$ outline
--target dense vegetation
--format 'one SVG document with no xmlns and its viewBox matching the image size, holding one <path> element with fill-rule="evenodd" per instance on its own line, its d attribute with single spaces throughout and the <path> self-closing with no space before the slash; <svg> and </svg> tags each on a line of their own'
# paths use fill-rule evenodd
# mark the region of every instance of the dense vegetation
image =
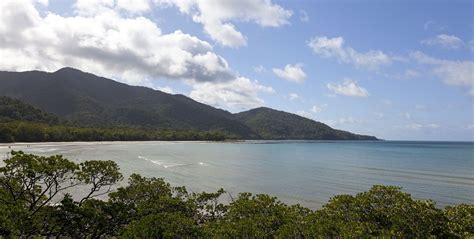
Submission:
<svg viewBox="0 0 474 239">
<path fill-rule="evenodd" d="M 261 108 L 235 114 L 200 103 L 182 95 L 173 95 L 143 87 L 131 86 L 83 72 L 72 68 L 64 68 L 55 72 L 49 73 L 37 71 L 25 72 L 0 72 L 0 95 L 12 97 L 34 106 L 46 112 L 59 116 L 61 120 L 69 122 L 73 126 L 78 127 L 109 128 L 113 127 L 126 128 L 138 128 L 207 131 L 218 131 L 244 139 L 375 139 L 375 137 L 362 136 L 334 129 L 324 124 L 292 114 L 265 108 Z"/>
<path fill-rule="evenodd" d="M 51 142 L 66 141 L 133 141 L 156 140 L 196 140 L 217 141 L 234 138 L 235 136 L 216 131 L 210 132 L 191 130 L 185 130 L 153 129 L 116 127 L 112 128 L 94 127 L 75 127 L 70 122 L 62 121 L 56 116 L 42 111 L 30 105 L 24 103 L 18 100 L 5 97 L 0 97 L 0 142 L 43 142 L 47 141 Z"/>
<path fill-rule="evenodd" d="M 59 122 L 59 118 L 56 116 L 42 111 L 28 104 L 26 104 L 19 100 L 14 99 L 7 97 L 0 96 L 0 122 L 23 121 L 28 121 L 42 123 L 55 124 Z"/>
<path fill-rule="evenodd" d="M 377 138 L 372 136 L 359 135 L 344 131 L 334 129 L 325 124 L 308 119 L 297 115 L 271 109 L 266 107 L 262 107 L 239 113 L 235 115 L 236 119 L 242 122 L 251 128 L 255 132 L 263 138 L 276 140 L 283 139 L 315 139 L 338 140 L 377 140 Z"/>
<path fill-rule="evenodd" d="M 234 136 L 228 135 L 217 131 L 211 132 L 207 132 L 191 130 L 155 130 L 135 128 L 102 128 L 78 127 L 27 122 L 8 122 L 6 123 L 0 123 L 0 142 L 54 142 L 77 141 L 148 141 L 153 140 L 176 141 L 186 141 L 190 140 L 203 141 L 222 141 L 228 139 L 233 139 Z"/>
<path fill-rule="evenodd" d="M 146 178 L 136 174 L 130 176 L 128 185 L 110 192 L 110 188 L 123 178 L 116 163 L 112 161 L 88 161 L 78 164 L 59 156 L 42 157 L 13 151 L 10 157 L 4 161 L 5 166 L 0 167 L 0 235 L 6 237 L 35 237 L 106 238 L 365 238 L 379 236 L 390 238 L 466 238 L 474 236 L 474 205 L 460 205 L 438 209 L 432 201 L 415 200 L 408 194 L 393 186 L 374 186 L 368 191 L 354 195 L 340 195 L 333 198 L 319 210 L 314 211 L 297 205 L 289 206 L 268 195 L 243 193 L 228 204 L 221 202 L 220 197 L 225 193 L 223 189 L 213 193 L 190 193 L 183 187 L 173 187 L 160 178 Z M 103 201 L 96 198 L 107 192 L 109 197 Z M 81 196 L 78 187 L 86 188 Z M 75 192 L 74 197 L 66 193 L 71 191 Z"/>
</svg>

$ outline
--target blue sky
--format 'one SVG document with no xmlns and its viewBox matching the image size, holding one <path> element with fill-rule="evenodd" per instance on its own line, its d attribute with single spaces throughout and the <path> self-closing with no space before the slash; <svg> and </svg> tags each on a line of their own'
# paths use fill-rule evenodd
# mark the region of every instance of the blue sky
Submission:
<svg viewBox="0 0 474 239">
<path fill-rule="evenodd" d="M 73 0 L 69 1 L 59 0 L 7 0 L 0 3 L 0 58 L 9 60 L 0 62 L 0 70 L 40 70 L 53 71 L 64 66 L 70 66 L 130 84 L 144 86 L 189 96 L 198 101 L 236 112 L 260 106 L 265 106 L 302 115 L 338 128 L 388 139 L 423 140 L 474 140 L 474 61 L 473 2 L 468 0 L 400 1 L 301 0 L 297 1 L 241 0 Z"/>
</svg>

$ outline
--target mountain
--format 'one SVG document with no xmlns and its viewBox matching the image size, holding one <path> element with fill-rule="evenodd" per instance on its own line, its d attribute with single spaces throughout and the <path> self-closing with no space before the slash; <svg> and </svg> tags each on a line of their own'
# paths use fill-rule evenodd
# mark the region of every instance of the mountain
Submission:
<svg viewBox="0 0 474 239">
<path fill-rule="evenodd" d="M 59 122 L 59 120 L 57 116 L 42 111 L 34 107 L 19 100 L 14 99 L 3 96 L 0 96 L 0 122 L 21 121 L 26 121 L 42 123 L 50 123 L 55 124 Z"/>
<path fill-rule="evenodd" d="M 62 120 L 76 126 L 91 127 L 134 127 L 160 129 L 175 129 L 209 131 L 220 131 L 244 139 L 375 139 L 375 137 L 362 136 L 333 129 L 324 124 L 292 114 L 265 108 L 260 108 L 236 114 L 197 102 L 183 95 L 174 95 L 144 87 L 128 85 L 71 68 L 64 68 L 52 73 L 38 71 L 18 72 L 0 72 L 0 95 L 15 98 L 49 113 L 59 116 Z"/>
<path fill-rule="evenodd" d="M 0 72 L 0 95 L 8 96 L 19 99 L 44 111 L 55 114 L 76 125 L 83 126 L 117 126 L 126 127 L 135 126 L 151 128 L 172 129 L 193 129 L 207 131 L 220 131 L 246 138 L 253 138 L 257 137 L 248 127 L 233 119 L 233 115 L 229 112 L 217 109 L 195 101 L 182 95 L 172 95 L 144 87 L 132 86 L 70 68 L 64 68 L 52 73 L 36 71 L 24 72 Z"/>
<path fill-rule="evenodd" d="M 276 140 L 285 139 L 316 139 L 339 140 L 377 140 L 377 138 L 372 136 L 359 135 L 344 131 L 334 129 L 325 124 L 293 114 L 264 107 L 262 107 L 235 114 L 235 118 L 246 125 L 263 138 Z"/>
</svg>

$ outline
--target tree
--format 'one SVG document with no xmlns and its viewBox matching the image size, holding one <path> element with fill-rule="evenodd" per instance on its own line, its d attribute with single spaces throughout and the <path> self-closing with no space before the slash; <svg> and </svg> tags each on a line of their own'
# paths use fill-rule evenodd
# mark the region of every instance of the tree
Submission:
<svg viewBox="0 0 474 239">
<path fill-rule="evenodd" d="M 453 237 L 465 238 L 469 238 L 474 237 L 474 205 L 461 204 L 459 205 L 446 207 L 444 211 L 444 215 L 447 220 L 447 234 Z"/>
<path fill-rule="evenodd" d="M 87 184 L 92 184 L 89 193 L 85 197 L 80 200 L 80 204 L 86 200 L 92 198 L 109 193 L 112 185 L 123 179 L 122 175 L 119 171 L 118 165 L 113 161 L 107 160 L 109 161 L 87 161 L 80 164 L 80 171 L 76 172 L 77 179 Z M 107 187 L 104 192 L 98 193 L 105 187 Z"/>
<path fill-rule="evenodd" d="M 225 192 L 222 188 L 216 192 L 189 193 L 185 187 L 174 187 L 161 178 L 147 178 L 133 173 L 129 178 L 129 184 L 109 193 L 111 187 L 123 178 L 116 163 L 109 161 L 86 161 L 78 165 L 59 155 L 46 157 L 12 151 L 12 156 L 4 161 L 5 165 L 0 168 L 0 237 L 113 238 L 362 238 L 379 237 L 402 238 L 469 238 L 474 236 L 474 205 L 463 204 L 442 209 L 436 208 L 434 202 L 414 199 L 398 187 L 375 185 L 369 191 L 351 195 L 339 195 L 332 198 L 323 208 L 314 211 L 297 205 L 287 205 L 274 197 L 264 194 L 241 193 L 238 198 L 227 204 L 222 202 L 221 197 Z M 67 193 L 60 199 L 62 193 L 86 185 L 90 187 L 87 194 L 77 200 Z M 98 196 L 108 193 L 108 198 L 98 199 Z"/>
<path fill-rule="evenodd" d="M 122 177 L 115 162 L 109 161 L 87 161 L 79 165 L 64 158 L 60 155 L 46 157 L 23 153 L 22 151 L 11 151 L 11 157 L 5 160 L 5 166 L 0 167 L 0 200 L 1 204 L 0 208 L 2 216 L 0 221 L 2 235 L 13 235 L 19 233 L 23 235 L 32 235 L 40 232 L 42 225 L 35 224 L 43 224 L 47 221 L 37 220 L 48 214 L 46 211 L 53 209 L 57 209 L 52 204 L 59 193 L 80 185 L 87 184 L 91 185 L 90 193 L 81 200 L 79 204 L 97 195 L 92 194 L 98 191 L 104 186 L 109 186 L 120 180 Z"/>
</svg>

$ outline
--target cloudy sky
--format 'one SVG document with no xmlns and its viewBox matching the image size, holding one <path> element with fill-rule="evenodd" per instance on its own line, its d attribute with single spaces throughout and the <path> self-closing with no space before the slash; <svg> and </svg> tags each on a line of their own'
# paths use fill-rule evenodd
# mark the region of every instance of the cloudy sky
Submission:
<svg viewBox="0 0 474 239">
<path fill-rule="evenodd" d="M 234 112 L 261 106 L 266 106 L 291 112 L 326 123 L 334 127 L 359 133 L 369 134 L 386 139 L 445 140 L 474 140 L 474 51 L 473 0 L 396 1 L 364 0 L 298 0 L 292 1 L 256 0 L 0 0 L 0 70 L 18 71 L 35 70 L 55 71 L 65 65 L 134 85 L 141 85 L 176 94 L 184 94 L 198 101 Z"/>
</svg>

